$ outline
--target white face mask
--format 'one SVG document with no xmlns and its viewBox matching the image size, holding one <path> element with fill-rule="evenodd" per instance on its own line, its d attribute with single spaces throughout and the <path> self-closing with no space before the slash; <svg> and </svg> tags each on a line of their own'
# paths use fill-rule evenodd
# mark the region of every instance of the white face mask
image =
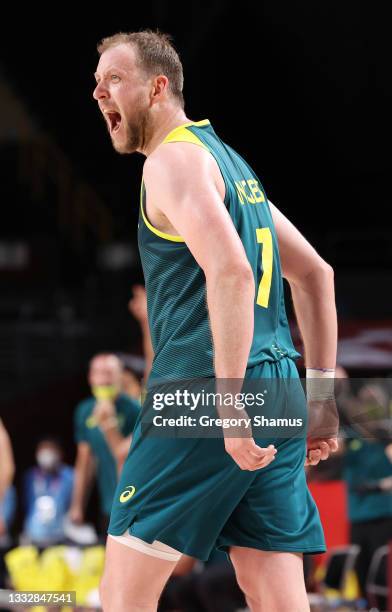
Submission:
<svg viewBox="0 0 392 612">
<path fill-rule="evenodd" d="M 36 458 L 38 465 L 44 470 L 52 470 L 58 465 L 60 460 L 57 452 L 53 450 L 49 449 L 44 449 L 37 452 Z"/>
</svg>

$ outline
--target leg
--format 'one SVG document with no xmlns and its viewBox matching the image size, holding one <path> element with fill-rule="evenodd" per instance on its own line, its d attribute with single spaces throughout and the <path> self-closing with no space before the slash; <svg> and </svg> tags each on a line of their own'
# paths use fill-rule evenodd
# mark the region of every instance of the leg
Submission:
<svg viewBox="0 0 392 612">
<path fill-rule="evenodd" d="M 234 566 L 238 583 L 244 593 L 251 612 L 309 612 L 309 605 L 304 582 L 302 554 L 296 553 L 263 551 L 244 547 L 231 547 L 230 556 Z"/>
<path fill-rule="evenodd" d="M 149 612 L 153 612 L 157 610 L 158 601 L 165 584 L 178 561 L 170 561 L 151 556 L 131 548 L 108 537 L 107 542 L 104 572 L 100 587 L 100 595 L 104 612 Z"/>
</svg>

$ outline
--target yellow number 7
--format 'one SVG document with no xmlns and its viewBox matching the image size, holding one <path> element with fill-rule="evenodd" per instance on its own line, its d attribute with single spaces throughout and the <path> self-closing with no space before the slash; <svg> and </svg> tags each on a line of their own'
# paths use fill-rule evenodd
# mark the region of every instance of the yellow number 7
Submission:
<svg viewBox="0 0 392 612">
<path fill-rule="evenodd" d="M 256 231 L 257 242 L 262 244 L 262 254 L 261 259 L 262 271 L 262 275 L 258 289 L 256 303 L 261 306 L 267 308 L 268 306 L 271 285 L 272 277 L 273 251 L 272 235 L 270 228 L 258 228 Z"/>
</svg>

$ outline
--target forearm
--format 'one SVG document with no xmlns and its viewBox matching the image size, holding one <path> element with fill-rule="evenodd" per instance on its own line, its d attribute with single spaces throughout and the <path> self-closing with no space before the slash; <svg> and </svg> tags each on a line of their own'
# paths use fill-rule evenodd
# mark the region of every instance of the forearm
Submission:
<svg viewBox="0 0 392 612">
<path fill-rule="evenodd" d="M 214 356 L 214 366 L 216 377 L 224 379 L 243 379 L 247 365 L 253 337 L 254 321 L 254 304 L 255 288 L 253 275 L 250 269 L 245 268 L 240 271 L 228 273 L 206 275 L 207 281 L 207 302 L 213 342 Z"/>
<path fill-rule="evenodd" d="M 109 420 L 103 422 L 100 426 L 103 434 L 112 454 L 116 460 L 117 463 L 123 463 L 124 459 L 124 447 L 129 440 L 128 447 L 130 443 L 130 437 L 124 437 L 118 429 L 117 423 L 112 422 L 109 418 Z"/>
<path fill-rule="evenodd" d="M 93 474 L 92 461 L 90 460 L 76 465 L 74 485 L 72 497 L 72 506 L 84 509 L 86 502 L 87 495 L 92 479 Z"/>
<path fill-rule="evenodd" d="M 290 282 L 291 291 L 297 320 L 303 341 L 305 352 L 305 364 L 307 368 L 323 368 L 334 369 L 336 365 L 337 339 L 337 319 L 335 301 L 333 273 L 332 268 L 326 264 L 317 268 L 299 282 Z"/>
<path fill-rule="evenodd" d="M 154 356 L 154 351 L 152 345 L 150 330 L 148 320 L 145 320 L 141 325 L 142 334 L 143 342 L 143 349 L 145 361 L 145 366 L 143 379 L 144 385 L 147 382 L 151 369 Z"/>
</svg>

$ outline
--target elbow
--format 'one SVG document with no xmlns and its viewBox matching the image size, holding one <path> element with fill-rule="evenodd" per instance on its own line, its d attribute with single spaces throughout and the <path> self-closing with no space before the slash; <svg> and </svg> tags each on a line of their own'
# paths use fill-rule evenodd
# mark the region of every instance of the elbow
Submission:
<svg viewBox="0 0 392 612">
<path fill-rule="evenodd" d="M 300 284 L 302 283 L 299 281 L 306 282 L 313 282 L 315 279 L 328 281 L 329 280 L 334 279 L 334 271 L 331 265 L 319 256 L 317 256 L 312 262 L 310 267 L 305 271 L 303 273 L 298 279 L 294 279 Z"/>
<path fill-rule="evenodd" d="M 333 282 L 334 280 L 334 271 L 333 267 L 324 260 L 320 258 L 320 261 L 317 267 L 317 275 Z"/>
<path fill-rule="evenodd" d="M 252 269 L 248 261 L 247 260 L 242 262 L 233 264 L 228 268 L 226 272 L 227 276 L 231 276 L 241 282 L 247 285 L 254 285 L 254 277 Z"/>
<path fill-rule="evenodd" d="M 322 259 L 321 259 L 306 279 L 305 284 L 311 291 L 317 292 L 326 296 L 326 292 L 334 293 L 334 271 L 332 266 Z"/>
<path fill-rule="evenodd" d="M 220 263 L 215 261 L 211 261 L 211 265 L 206 269 L 204 270 L 207 280 L 215 278 L 242 281 L 249 284 L 254 283 L 254 278 L 252 269 L 247 259 L 241 260 L 240 261 L 233 259 L 227 259 Z"/>
<path fill-rule="evenodd" d="M 255 284 L 253 272 L 247 260 L 245 261 L 226 262 L 221 266 L 217 266 L 205 272 L 206 276 L 207 285 L 213 285 L 223 287 L 223 286 L 236 288 L 236 290 L 255 292 Z"/>
<path fill-rule="evenodd" d="M 310 269 L 307 270 L 306 273 L 296 275 L 288 279 L 292 289 L 297 288 L 305 290 L 314 290 L 318 288 L 322 291 L 326 286 L 333 287 L 334 285 L 334 272 L 333 267 L 320 257 L 318 257 L 313 263 Z"/>
</svg>

